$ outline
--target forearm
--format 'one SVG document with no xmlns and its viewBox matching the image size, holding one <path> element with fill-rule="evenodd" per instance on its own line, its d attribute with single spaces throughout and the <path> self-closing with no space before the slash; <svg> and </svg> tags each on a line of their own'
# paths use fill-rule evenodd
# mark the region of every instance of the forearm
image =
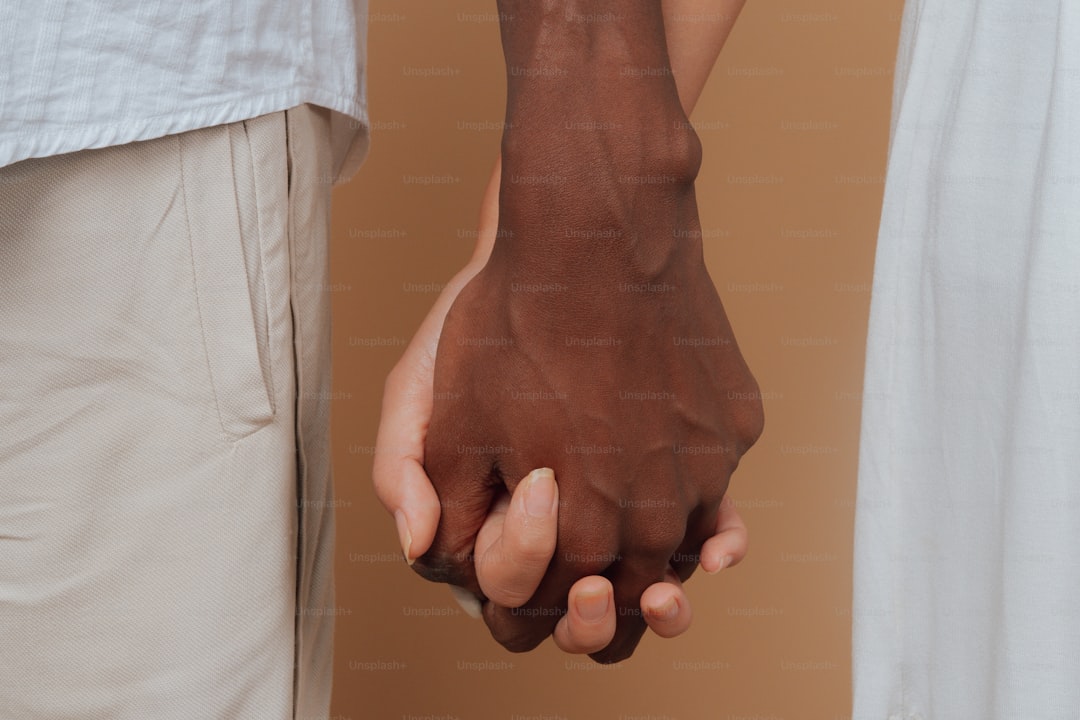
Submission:
<svg viewBox="0 0 1080 720">
<path fill-rule="evenodd" d="M 665 36 L 672 72 L 684 112 L 689 116 L 697 104 L 706 82 L 746 0 L 662 0 Z M 481 211 L 481 227 L 491 225 L 490 233 L 482 233 L 474 259 L 480 258 L 485 261 L 494 243 L 501 161 L 497 161 L 485 193 Z"/>
<path fill-rule="evenodd" d="M 500 229 L 490 263 L 514 275 L 543 279 L 588 280 L 598 275 L 652 277 L 675 255 L 686 253 L 669 226 L 672 198 L 690 192 L 700 161 L 700 146 L 682 108 L 667 53 L 661 0 L 630 3 L 613 0 L 501 0 L 499 6 L 507 73 L 507 110 L 503 144 L 499 215 Z"/>
<path fill-rule="evenodd" d="M 649 0 L 641 2 L 582 0 L 499 0 L 508 79 L 507 119 L 520 131 L 510 137 L 586 125 L 586 117 L 618 117 L 621 109 L 632 115 L 643 115 L 632 103 L 644 100 L 657 102 L 671 113 L 674 102 L 671 92 L 674 85 L 684 113 L 689 116 L 746 0 Z"/>
<path fill-rule="evenodd" d="M 687 203 L 700 160 L 700 146 L 687 118 L 744 0 L 650 0 L 644 3 L 502 0 L 499 4 L 507 69 L 508 95 L 500 201 L 499 253 L 546 276 L 579 271 L 584 261 L 592 271 L 621 270 L 629 261 L 656 270 L 674 254 L 694 254 L 696 213 Z M 687 212 L 670 213 L 674 198 Z"/>
<path fill-rule="evenodd" d="M 662 0 L 499 0 L 500 20 L 507 71 L 507 118 L 511 137 L 566 129 L 566 122 L 598 121 L 604 118 L 634 119 L 635 102 L 648 101 L 661 110 L 677 112 L 680 106 L 667 52 Z"/>
</svg>

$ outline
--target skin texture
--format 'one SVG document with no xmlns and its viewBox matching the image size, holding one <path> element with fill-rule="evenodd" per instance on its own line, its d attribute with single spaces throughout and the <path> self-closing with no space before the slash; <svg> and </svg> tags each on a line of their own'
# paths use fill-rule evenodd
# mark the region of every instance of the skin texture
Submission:
<svg viewBox="0 0 1080 720">
<path fill-rule="evenodd" d="M 387 379 L 374 471 L 376 492 L 396 521 L 406 558 L 411 560 L 429 549 L 441 513 L 438 497 L 423 470 L 424 443 L 432 410 L 432 378 L 435 352 L 446 313 L 463 286 L 486 264 L 497 232 L 500 168 L 498 163 L 481 206 L 478 244 L 472 261 L 451 281 L 420 328 L 398 365 Z M 531 518 L 524 509 L 524 493 L 530 483 L 519 483 L 512 501 L 507 490 L 501 489 L 475 542 L 476 576 L 490 606 L 517 607 L 537 587 L 554 550 L 558 508 L 545 518 Z M 743 4 L 742 0 L 664 0 L 663 9 L 672 70 L 684 112 L 690 114 L 712 66 Z M 599 651 L 611 642 L 616 627 L 616 611 L 611 583 L 605 577 L 591 576 L 578 580 L 570 589 L 566 613 L 556 624 L 553 634 L 555 643 L 566 652 L 582 653 Z M 692 610 L 678 578 L 669 565 L 663 582 L 652 583 L 641 595 L 640 616 L 659 636 L 672 637 L 688 629 Z M 714 519 L 713 535 L 701 548 L 700 566 L 711 574 L 740 562 L 747 550 L 747 529 L 729 501 L 723 501 Z"/>
<path fill-rule="evenodd" d="M 745 364 L 703 259 L 693 182 L 700 160 L 700 146 L 682 107 L 668 57 L 661 3 L 625 4 L 521 3 L 500 2 L 508 78 L 508 103 L 497 235 L 489 261 L 462 289 L 447 314 L 436 356 L 433 411 L 423 465 L 440 498 L 441 520 L 431 547 L 412 567 L 427 578 L 483 592 L 472 562 L 477 536 L 494 504 L 535 467 L 551 466 L 559 480 L 558 544 L 545 576 L 524 606 L 509 608 L 488 602 L 483 614 L 494 637 L 510 650 L 529 650 L 553 632 L 567 610 L 570 587 L 589 575 L 603 575 L 613 584 L 617 621 L 613 642 L 591 656 L 609 663 L 631 655 L 647 625 L 639 608 L 644 591 L 674 573 L 684 580 L 697 566 L 702 546 L 716 531 L 716 518 L 732 471 L 762 431 L 763 418 L 757 386 Z M 575 18 L 608 17 L 596 23 Z"/>
<path fill-rule="evenodd" d="M 432 412 L 433 376 L 436 349 L 447 311 L 463 285 L 481 269 L 488 259 L 497 228 L 499 167 L 498 163 L 481 206 L 477 248 L 471 261 L 449 282 L 386 382 L 374 466 L 375 492 L 396 520 L 404 555 L 410 562 L 430 548 L 441 513 L 438 496 L 423 470 L 424 443 Z M 510 501 L 508 492 L 501 493 L 478 535 L 475 554 L 477 579 L 489 603 L 514 608 L 539 585 L 554 552 L 557 528 L 557 507 L 548 517 L 539 520 L 528 517 L 518 500 Z M 558 621 L 552 637 L 557 646 L 569 653 L 592 653 L 606 647 L 614 636 L 616 621 L 613 587 L 605 577 L 591 576 L 578 581 L 570 590 L 567 614 Z M 673 637 L 687 630 L 692 618 L 691 606 L 679 579 L 670 568 L 665 582 L 653 584 L 642 596 L 641 609 L 646 622 L 658 636 Z M 724 501 L 716 517 L 716 533 L 702 548 L 700 567 L 710 574 L 739 563 L 748 551 L 748 535 L 744 524 L 731 503 Z M 588 618 L 583 608 L 597 604 L 605 611 L 601 617 Z M 471 594 L 464 604 L 473 606 L 478 613 L 481 605 Z M 515 499 L 527 489 L 526 483 L 518 483 Z M 506 536 L 505 542 L 495 543 L 494 538 Z"/>
</svg>

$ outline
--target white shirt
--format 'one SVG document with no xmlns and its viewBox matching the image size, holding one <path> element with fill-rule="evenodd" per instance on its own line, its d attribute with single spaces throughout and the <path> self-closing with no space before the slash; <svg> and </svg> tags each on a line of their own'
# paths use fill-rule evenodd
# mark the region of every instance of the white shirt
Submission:
<svg viewBox="0 0 1080 720">
<path fill-rule="evenodd" d="M 366 151 L 367 121 L 364 72 L 367 0 L 4 0 L 0 5 L 0 167 L 25 159 L 126 143 L 237 121 L 311 102 L 333 110 L 332 141 L 341 178 L 352 175 Z"/>
<path fill-rule="evenodd" d="M 871 303 L 854 547 L 853 668 L 854 720 L 1075 720 L 1080 714 L 1080 357 L 1080 4 L 1067 0 L 908 0 L 901 37 L 893 107 L 893 129 Z"/>
</svg>

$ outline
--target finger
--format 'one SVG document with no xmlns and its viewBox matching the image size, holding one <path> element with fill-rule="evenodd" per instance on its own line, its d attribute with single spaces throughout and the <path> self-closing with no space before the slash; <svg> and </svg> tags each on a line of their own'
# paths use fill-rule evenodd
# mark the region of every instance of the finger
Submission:
<svg viewBox="0 0 1080 720">
<path fill-rule="evenodd" d="M 387 378 L 384 391 L 382 415 L 375 447 L 373 478 L 376 495 L 394 517 L 404 555 L 410 563 L 427 550 L 433 540 L 440 517 L 438 497 L 422 466 L 424 427 L 431 413 L 431 396 L 412 391 L 414 384 L 408 376 L 407 357 Z"/>
<path fill-rule="evenodd" d="M 663 582 L 668 568 L 667 564 L 658 561 L 645 567 L 639 566 L 631 562 L 623 561 L 618 563 L 609 575 L 615 591 L 614 597 L 617 615 L 616 631 L 611 643 L 601 650 L 589 654 L 598 663 L 608 664 L 618 662 L 630 657 L 648 628 L 642 608 L 642 601 L 645 590 L 656 583 Z"/>
<path fill-rule="evenodd" d="M 574 514 L 563 505 L 559 510 L 559 536 L 555 553 L 542 580 L 533 595 L 521 607 L 509 608 L 488 602 L 484 609 L 484 618 L 493 637 L 508 650 L 519 652 L 531 650 L 553 633 L 559 620 L 567 613 L 568 595 L 575 583 L 588 576 L 601 575 L 619 558 L 609 548 L 615 547 L 615 534 L 595 523 L 575 522 Z M 582 548 L 579 552 L 563 548 Z"/>
<path fill-rule="evenodd" d="M 736 565 L 745 557 L 748 551 L 748 531 L 744 522 L 735 508 L 731 498 L 726 496 L 721 502 L 716 521 L 716 533 L 703 544 L 701 551 L 701 568 L 710 574 L 715 574 L 724 568 Z"/>
<path fill-rule="evenodd" d="M 493 507 L 477 537 L 476 546 L 476 574 L 481 589 L 491 601 L 507 608 L 519 607 L 533 595 L 544 576 L 556 547 L 558 491 L 553 471 L 547 468 L 532 471 L 515 489 L 512 497 L 503 496 Z"/>
<path fill-rule="evenodd" d="M 611 644 L 602 650 L 589 655 L 598 663 L 611 663 L 621 661 L 632 654 L 647 628 L 642 608 L 642 596 L 647 588 L 670 577 L 670 561 L 675 552 L 684 544 L 688 528 L 689 516 L 679 517 L 677 510 L 659 514 L 653 510 L 639 519 L 620 541 L 621 559 L 606 575 L 611 580 L 615 590 L 615 602 L 618 614 L 616 632 Z"/>
<path fill-rule="evenodd" d="M 565 652 L 577 654 L 596 652 L 607 646 L 613 638 L 616 627 L 616 616 L 614 602 L 614 592 L 610 582 L 601 576 L 590 576 L 580 580 L 572 586 L 569 594 L 567 614 L 558 621 L 553 634 L 554 643 Z"/>
<path fill-rule="evenodd" d="M 691 514 L 687 522 L 688 531 L 682 542 L 670 559 L 669 564 L 675 575 L 682 582 L 688 580 L 700 564 L 701 548 L 704 542 L 714 534 L 716 529 L 718 508 L 706 506 L 699 506 Z"/>
<path fill-rule="evenodd" d="M 680 580 L 673 570 L 669 570 L 664 582 L 655 583 L 647 588 L 641 596 L 641 608 L 645 621 L 651 630 L 660 637 L 671 638 L 684 633 L 690 626 L 692 619 L 692 610 L 689 600 L 684 591 Z"/>
</svg>

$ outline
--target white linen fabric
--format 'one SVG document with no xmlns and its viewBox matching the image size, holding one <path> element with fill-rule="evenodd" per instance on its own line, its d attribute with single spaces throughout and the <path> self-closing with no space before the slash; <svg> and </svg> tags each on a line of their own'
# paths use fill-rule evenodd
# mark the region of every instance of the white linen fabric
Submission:
<svg viewBox="0 0 1080 720">
<path fill-rule="evenodd" d="M 1056 720 L 1080 718 L 1080 321 L 1080 4 L 1056 0 L 909 0 L 905 9 L 895 83 L 891 147 L 874 278 L 865 381 L 856 524 L 853 624 L 854 719 L 860 720 Z"/>
<path fill-rule="evenodd" d="M 144 140 L 247 119 L 309 103 L 332 109 L 331 140 L 335 155 L 335 178 L 348 178 L 358 168 L 366 151 L 367 131 L 364 65 L 368 0 L 186 0 L 6 0 L 0 4 L 0 167 L 26 158 L 41 157 Z"/>
</svg>

